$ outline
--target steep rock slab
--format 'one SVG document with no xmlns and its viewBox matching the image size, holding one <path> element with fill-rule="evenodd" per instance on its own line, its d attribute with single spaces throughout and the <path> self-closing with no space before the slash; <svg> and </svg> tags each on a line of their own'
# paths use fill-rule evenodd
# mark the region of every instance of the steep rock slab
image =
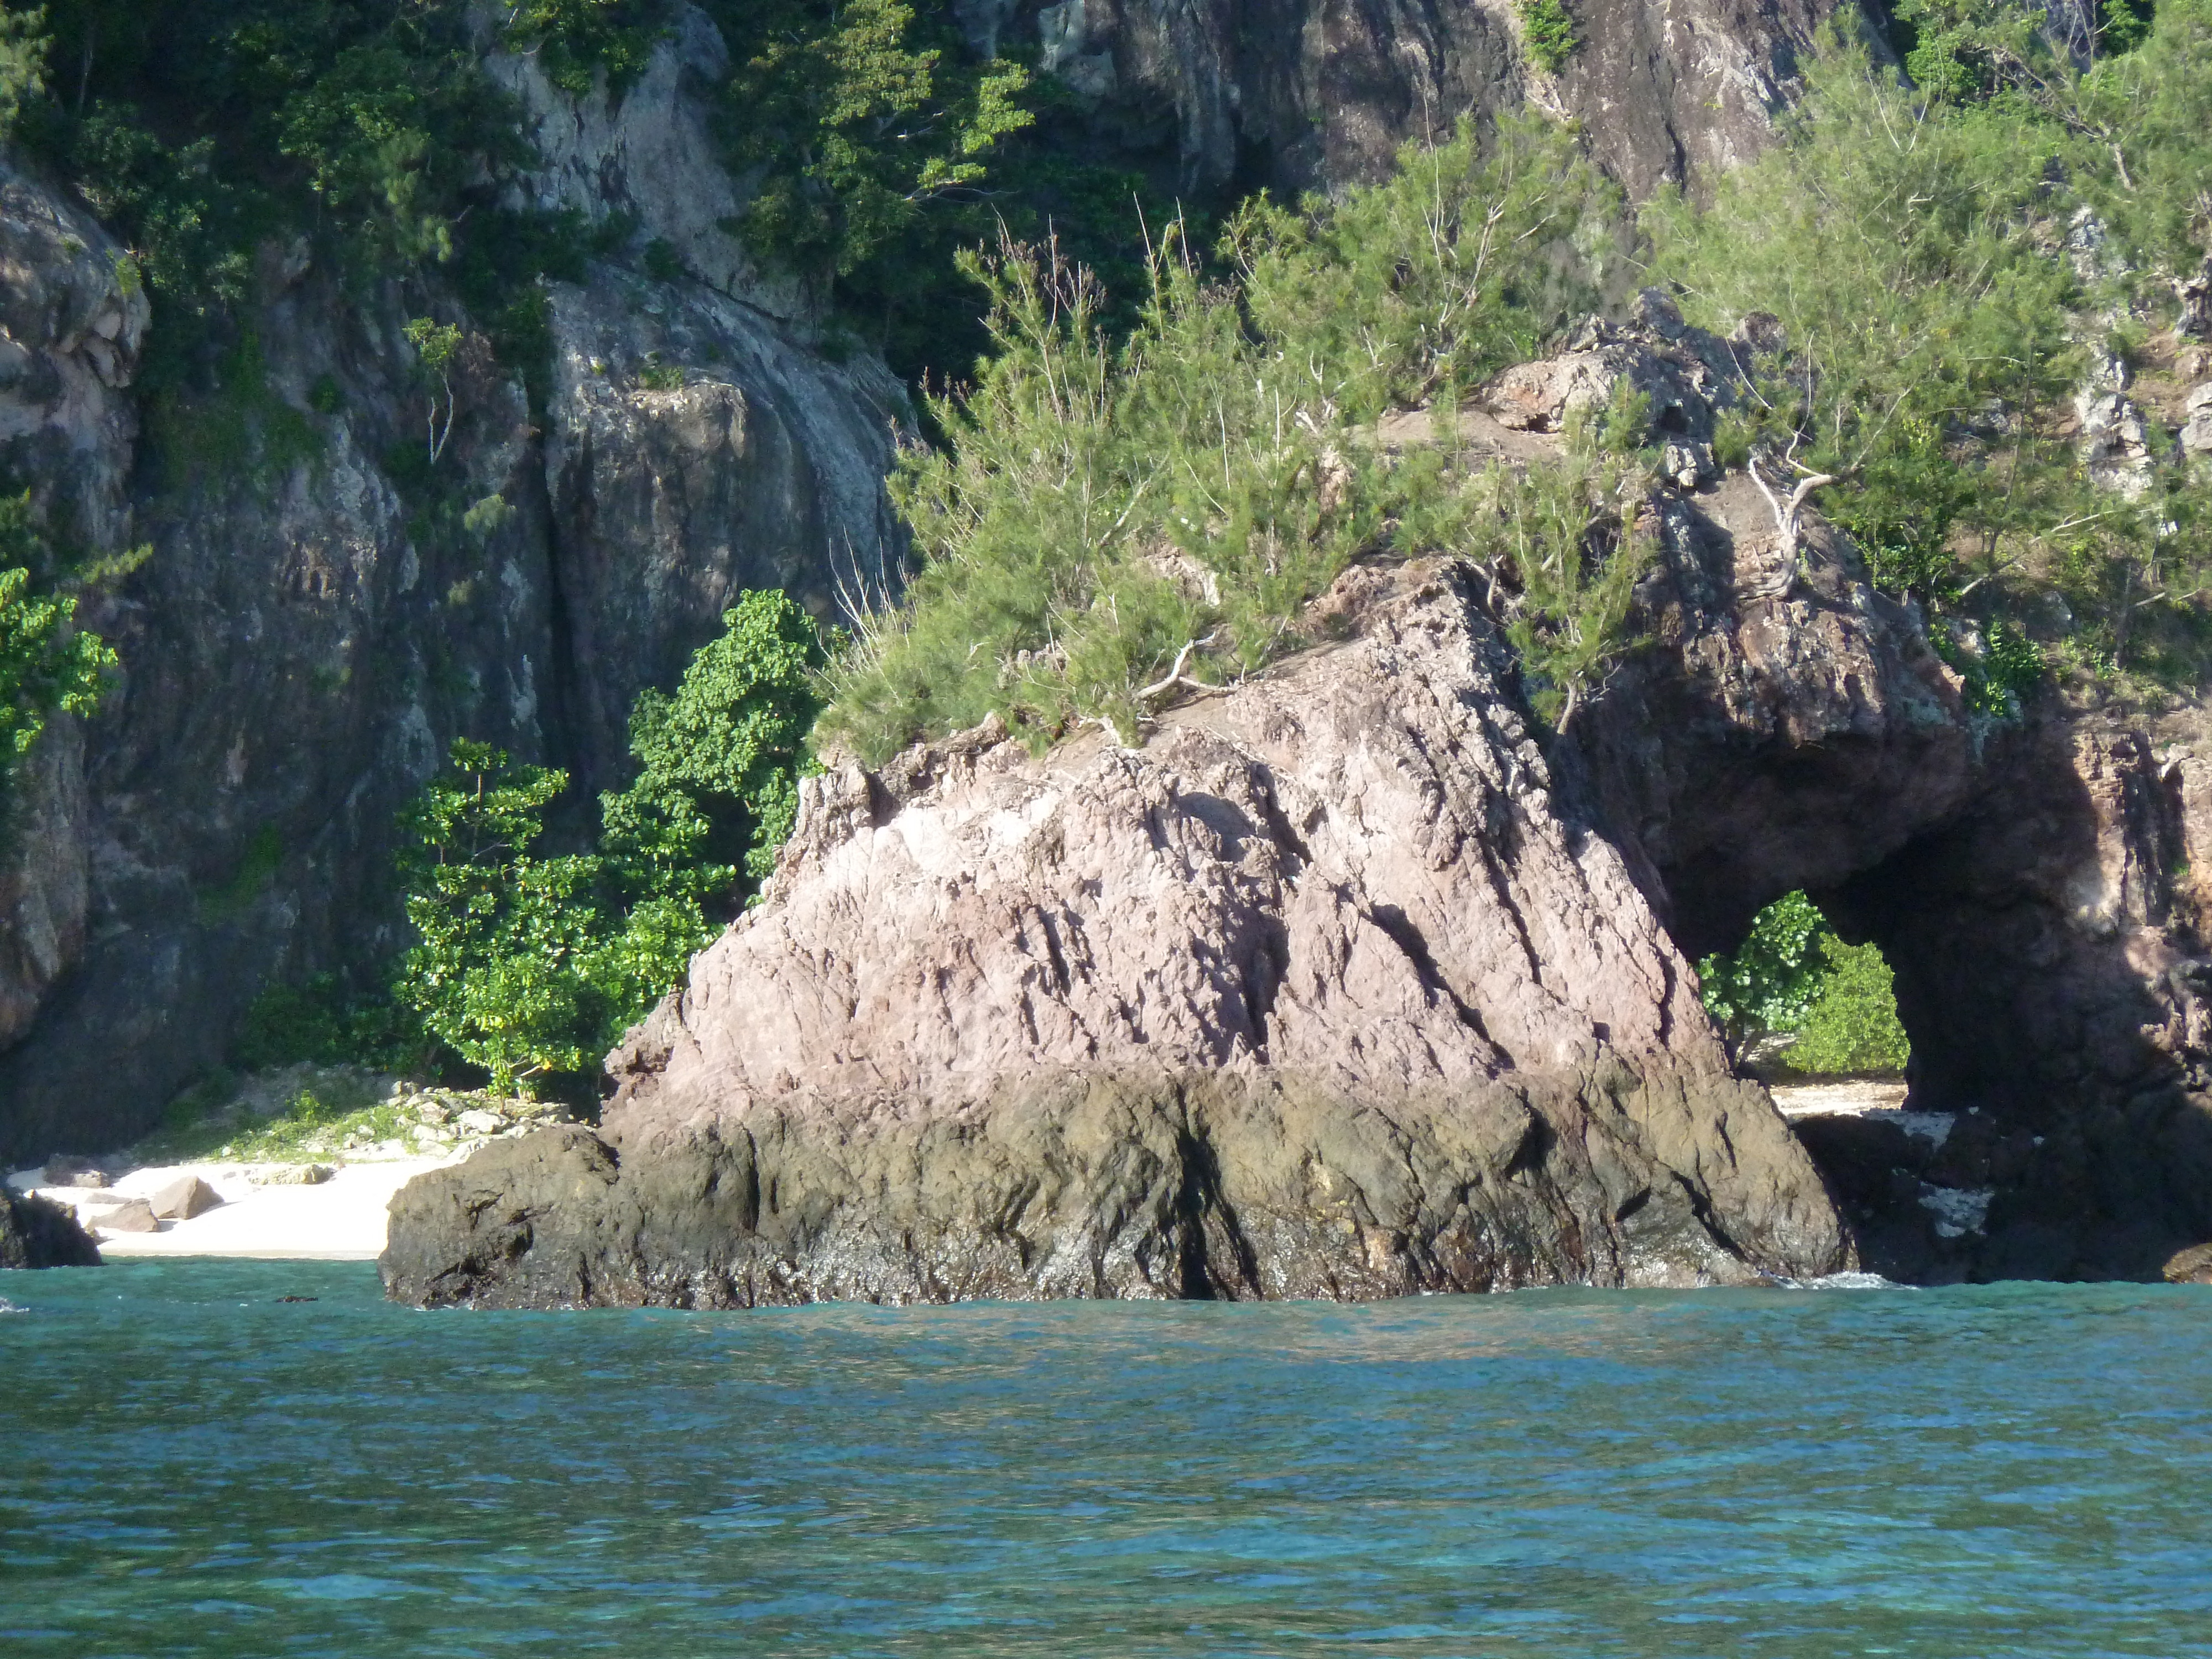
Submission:
<svg viewBox="0 0 2212 1659">
<path fill-rule="evenodd" d="M 1267 185 L 1291 192 L 1376 177 L 1406 140 L 1447 131 L 1462 112 L 1488 118 L 1531 102 L 1582 120 L 1597 158 L 1639 198 L 1662 184 L 1742 161 L 1765 145 L 1820 23 L 1837 9 L 1832 0 L 1694 0 L 1661 6 L 1646 0 L 1595 0 L 1571 7 L 1580 44 L 1555 77 L 1534 67 L 1521 43 L 1522 21 L 1509 0 L 967 0 L 960 9 L 977 44 L 1033 43 L 1042 64 L 1076 95 L 1098 137 L 1130 152 L 1173 158 L 1186 191 Z"/>
<path fill-rule="evenodd" d="M 695 962 L 690 980 L 610 1062 L 621 1086 L 603 1133 L 538 1136 L 414 1183 L 396 1204 L 385 1273 L 392 1294 L 414 1302 L 751 1304 L 836 1296 L 897 1300 L 1054 1295 L 1360 1296 L 1551 1282 L 1692 1283 L 1832 1272 L 1850 1255 L 1820 1178 L 1758 1088 L 1733 1080 L 1686 971 L 1613 849 L 1565 807 L 1510 694 L 1510 663 L 1456 566 L 1351 572 L 1325 603 L 1354 637 L 1169 714 L 1140 750 L 1089 737 L 1036 761 L 993 726 L 908 754 L 878 775 L 850 767 L 813 781 L 767 900 Z"/>
<path fill-rule="evenodd" d="M 143 286 L 125 281 L 125 250 L 88 216 L 34 181 L 0 163 L 0 465 L 8 478 L 32 485 L 34 505 L 52 531 L 97 549 L 119 546 L 128 539 L 132 520 L 126 487 L 138 422 L 129 390 L 149 313 Z M 27 1031 L 54 983 L 81 959 L 86 945 L 89 884 L 82 734 L 75 718 L 54 717 L 35 748 L 19 762 L 0 832 L 0 1048 Z"/>
</svg>

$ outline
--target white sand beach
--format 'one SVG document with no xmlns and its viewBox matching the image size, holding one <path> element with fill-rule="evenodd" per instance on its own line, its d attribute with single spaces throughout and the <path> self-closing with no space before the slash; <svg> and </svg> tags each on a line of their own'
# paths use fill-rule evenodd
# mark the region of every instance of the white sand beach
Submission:
<svg viewBox="0 0 2212 1659">
<path fill-rule="evenodd" d="M 278 1259 L 368 1260 L 379 1255 L 386 1243 L 388 1202 L 402 1186 L 420 1174 L 459 1161 L 469 1148 L 438 1156 L 370 1159 L 339 1164 L 319 1185 L 268 1181 L 275 1166 L 196 1162 L 137 1169 L 102 1190 L 38 1184 L 28 1188 L 76 1208 L 107 1258 L 201 1255 Z M 222 1204 L 187 1220 L 162 1220 L 155 1232 L 112 1231 L 100 1225 L 101 1212 L 112 1207 L 113 1197 L 149 1199 L 185 1176 L 198 1176 L 222 1198 Z"/>
</svg>

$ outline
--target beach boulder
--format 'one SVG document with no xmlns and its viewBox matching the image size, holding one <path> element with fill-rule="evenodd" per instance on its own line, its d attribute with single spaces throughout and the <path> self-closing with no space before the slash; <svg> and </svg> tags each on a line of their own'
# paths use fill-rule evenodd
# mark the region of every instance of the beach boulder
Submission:
<svg viewBox="0 0 2212 1659">
<path fill-rule="evenodd" d="M 223 1199 L 204 1181 L 195 1176 L 185 1175 L 162 1187 L 148 1199 L 150 1208 L 156 1218 L 178 1220 L 191 1219 L 223 1204 Z"/>
<path fill-rule="evenodd" d="M 63 1266 L 100 1266 L 100 1258 L 94 1241 L 68 1208 L 46 1198 L 0 1187 L 0 1269 L 27 1269 Z"/>
</svg>

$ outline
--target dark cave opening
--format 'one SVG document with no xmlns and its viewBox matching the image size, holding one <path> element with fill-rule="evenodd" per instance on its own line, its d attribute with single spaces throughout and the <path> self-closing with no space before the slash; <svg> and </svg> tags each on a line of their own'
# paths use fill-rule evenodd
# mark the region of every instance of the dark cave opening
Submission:
<svg viewBox="0 0 2212 1659">
<path fill-rule="evenodd" d="M 2109 789 L 2086 785 L 2071 755 L 2027 755 L 1962 811 L 1869 861 L 1862 817 L 1856 837 L 1832 828 L 1798 839 L 1775 835 L 1729 880 L 1712 847 L 1694 872 L 1667 872 L 1678 943 L 1723 949 L 1739 941 L 1778 884 L 1794 876 L 1844 942 L 1876 945 L 1891 969 L 1898 1017 L 1911 1045 L 1903 1110 L 1808 1113 L 1792 1122 L 1852 1227 L 1864 1267 L 1904 1282 L 2100 1278 L 2154 1279 L 2172 1253 L 2212 1236 L 2212 1121 L 2203 1072 L 2199 959 L 2175 872 L 2183 868 L 2177 810 L 2147 764 L 2112 769 Z M 1859 868 L 1840 860 L 1820 879 L 1822 855 L 1856 841 Z"/>
</svg>

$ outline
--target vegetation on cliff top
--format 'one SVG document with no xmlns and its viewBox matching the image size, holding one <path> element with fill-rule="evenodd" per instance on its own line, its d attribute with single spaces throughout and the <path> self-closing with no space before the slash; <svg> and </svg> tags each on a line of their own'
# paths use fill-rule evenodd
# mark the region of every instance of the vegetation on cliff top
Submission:
<svg viewBox="0 0 2212 1659">
<path fill-rule="evenodd" d="M 1254 668 L 1297 639 L 1300 612 L 1356 556 L 1387 546 L 1410 552 L 1533 531 L 1547 552 L 1534 562 L 1492 550 L 1524 605 L 1532 654 L 1569 629 L 1543 623 L 1547 570 L 1560 593 L 1583 591 L 1582 529 L 1611 514 L 1613 542 L 1625 544 L 1620 470 L 1599 462 L 1596 428 L 1570 478 L 1455 477 L 1435 465 L 1395 465 L 1372 429 L 1389 409 L 1438 394 L 1447 402 L 1593 306 L 1621 254 L 1620 201 L 1563 129 L 1541 119 L 1510 118 L 1486 146 L 1468 123 L 1442 146 L 1407 148 L 1392 179 L 1296 212 L 1259 199 L 1237 215 L 1221 240 L 1235 283 L 1212 283 L 1180 225 L 1160 227 L 1137 325 L 1118 341 L 1102 325 L 1099 285 L 1058 252 L 1011 243 L 963 263 L 988 294 L 994 351 L 971 386 L 933 402 L 946 446 L 907 450 L 892 486 L 922 561 L 904 605 L 877 615 L 833 670 L 822 736 L 873 758 L 996 712 L 1039 744 L 1089 718 L 1133 737 L 1156 697 L 1180 683 Z M 1553 516 L 1509 510 L 1532 488 Z M 1555 531 L 1571 520 L 1576 546 L 1562 564 Z"/>
<path fill-rule="evenodd" d="M 1298 641 L 1301 610 L 1354 556 L 1451 549 L 1490 568 L 1543 712 L 1563 723 L 1618 655 L 1635 550 L 1620 470 L 1571 488 L 1545 468 L 1472 480 L 1435 453 L 1394 457 L 1374 433 L 1386 411 L 1426 404 L 1447 427 L 1466 392 L 1509 359 L 1537 355 L 1565 322 L 1623 290 L 1629 252 L 1705 325 L 1746 331 L 1755 350 L 1717 447 L 1786 489 L 1800 482 L 1864 550 L 1876 585 L 1923 603 L 1978 708 L 2002 714 L 2041 672 L 2037 636 L 2087 670 L 2193 678 L 2212 647 L 2202 573 L 2212 568 L 2212 507 L 2203 478 L 2118 451 L 2085 458 L 2074 392 L 2093 369 L 2117 384 L 2174 308 L 2167 282 L 2212 247 L 2212 201 L 2201 191 L 2212 124 L 2212 4 L 2169 0 L 2137 48 L 2081 70 L 2002 5 L 1959 0 L 1918 50 L 1957 73 L 1913 88 L 1844 28 L 1832 28 L 1780 145 L 1719 180 L 1710 204 L 1664 198 L 1634 228 L 1564 127 L 1528 118 L 1403 152 L 1393 179 L 1295 210 L 1258 200 L 1231 218 L 1217 252 L 1232 279 L 1217 283 L 1174 226 L 1160 234 L 1138 325 L 1119 342 L 1102 328 L 1099 285 L 1054 248 L 1012 245 L 963 262 L 988 292 L 994 350 L 969 384 L 933 405 L 945 445 L 907 454 L 894 487 L 922 563 L 902 606 L 875 616 L 834 672 L 821 737 L 872 757 L 996 713 L 1040 743 L 1091 719 L 1132 736 L 1156 699 L 1181 684 L 1243 672 Z M 1571 517 L 1585 527 L 1577 555 L 1562 559 L 1558 537 Z M 1617 457 L 1642 437 L 1614 422 Z"/>
</svg>

